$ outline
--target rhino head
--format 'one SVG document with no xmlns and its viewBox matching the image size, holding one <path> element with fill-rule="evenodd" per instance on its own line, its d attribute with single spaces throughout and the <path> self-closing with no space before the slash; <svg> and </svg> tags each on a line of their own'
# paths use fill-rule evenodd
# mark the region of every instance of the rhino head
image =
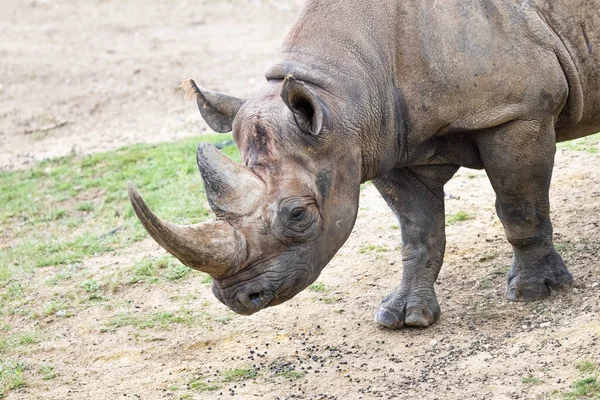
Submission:
<svg viewBox="0 0 600 400">
<path fill-rule="evenodd" d="M 351 233 L 357 215 L 361 176 L 361 155 L 357 135 L 345 127 L 344 120 L 332 118 L 344 111 L 336 108 L 335 98 L 316 86 L 288 76 L 283 79 L 270 80 L 259 93 L 247 100 L 238 99 L 198 87 L 192 79 L 182 85 L 196 98 L 201 114 L 212 129 L 218 132 L 232 132 L 242 157 L 242 165 L 230 160 L 211 144 L 202 143 L 198 146 L 197 159 L 210 206 L 216 214 L 216 221 L 187 226 L 174 225 L 154 215 L 131 184 L 129 195 L 136 214 L 150 235 L 165 249 L 187 266 L 210 274 L 213 278 L 212 291 L 220 301 L 239 314 L 248 315 L 290 299 L 313 282 Z"/>
</svg>

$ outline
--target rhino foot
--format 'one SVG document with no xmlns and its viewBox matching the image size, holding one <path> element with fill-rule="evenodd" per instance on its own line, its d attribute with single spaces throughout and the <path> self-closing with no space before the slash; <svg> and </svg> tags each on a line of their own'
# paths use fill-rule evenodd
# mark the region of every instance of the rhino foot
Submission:
<svg viewBox="0 0 600 400">
<path fill-rule="evenodd" d="M 508 288 L 507 296 L 510 301 L 529 302 L 545 299 L 560 292 L 566 292 L 572 289 L 573 283 L 573 277 L 566 268 L 560 256 L 556 252 L 543 268 L 533 269 L 517 268 L 514 264 L 507 276 Z"/>
<path fill-rule="evenodd" d="M 440 308 L 433 288 L 429 294 L 418 293 L 419 295 L 398 291 L 391 294 L 384 299 L 374 318 L 375 322 L 382 326 L 392 329 L 400 329 L 407 326 L 426 327 L 431 325 L 439 319 L 440 315 Z"/>
</svg>

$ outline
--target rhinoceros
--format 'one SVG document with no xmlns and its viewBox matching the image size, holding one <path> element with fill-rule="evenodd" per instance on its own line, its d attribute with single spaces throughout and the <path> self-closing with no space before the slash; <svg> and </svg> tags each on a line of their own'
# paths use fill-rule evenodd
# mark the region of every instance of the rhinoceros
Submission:
<svg viewBox="0 0 600 400">
<path fill-rule="evenodd" d="M 460 167 L 485 169 L 496 194 L 496 209 L 515 257 L 507 277 L 507 295 L 510 300 L 528 302 L 571 289 L 573 278 L 553 245 L 548 196 L 557 143 L 600 131 L 600 0 L 309 0 L 286 38 L 259 91 L 245 100 L 201 88 L 192 79 L 185 82 L 207 124 L 216 132 L 232 132 L 243 162 L 235 164 L 212 145 L 203 142 L 197 148 L 197 161 L 216 221 L 181 227 L 160 219 L 150 210 L 132 185 L 128 190 L 135 212 L 152 238 L 184 264 L 213 276 L 212 293 L 233 311 L 246 316 L 288 300 L 314 282 L 351 233 L 357 214 L 361 182 L 372 181 L 398 218 L 401 228 L 403 271 L 398 288 L 384 298 L 374 317 L 383 327 L 428 326 L 440 319 L 440 309 L 434 288 L 445 251 L 444 185 Z"/>
</svg>

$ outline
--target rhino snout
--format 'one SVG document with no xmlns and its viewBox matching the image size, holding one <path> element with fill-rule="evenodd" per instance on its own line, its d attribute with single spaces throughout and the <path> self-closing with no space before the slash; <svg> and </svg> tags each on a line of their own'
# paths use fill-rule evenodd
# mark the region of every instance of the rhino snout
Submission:
<svg viewBox="0 0 600 400">
<path fill-rule="evenodd" d="M 273 297 L 273 296 L 269 294 L 263 290 L 251 290 L 249 291 L 243 291 L 236 296 L 236 301 L 244 306 L 248 310 L 254 312 L 259 311 L 270 303 Z"/>
<path fill-rule="evenodd" d="M 213 292 L 219 300 L 233 311 L 242 315 L 251 315 L 267 307 L 275 297 L 275 293 L 267 283 L 264 284 L 258 283 L 250 285 L 245 285 L 234 294 L 228 293 L 230 290 L 221 288 L 217 282 L 213 282 Z"/>
</svg>

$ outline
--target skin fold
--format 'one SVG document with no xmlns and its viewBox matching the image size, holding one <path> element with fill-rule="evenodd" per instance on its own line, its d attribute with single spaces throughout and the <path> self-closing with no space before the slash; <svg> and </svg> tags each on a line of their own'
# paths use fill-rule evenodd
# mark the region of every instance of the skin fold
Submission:
<svg viewBox="0 0 600 400">
<path fill-rule="evenodd" d="M 553 245 L 548 192 L 553 168 L 556 142 L 577 138 L 600 131 L 600 0 L 515 1 L 491 0 L 399 1 L 309 0 L 284 42 L 276 62 L 267 70 L 265 86 L 249 99 L 238 99 L 201 88 L 190 80 L 183 85 L 196 100 L 204 119 L 216 132 L 232 131 L 242 156 L 244 170 L 238 173 L 204 147 L 199 148 L 199 166 L 219 223 L 228 224 L 221 243 L 208 242 L 202 225 L 182 230 L 192 236 L 180 237 L 178 228 L 163 229 L 159 220 L 133 205 L 153 238 L 189 266 L 212 273 L 214 294 L 231 309 L 245 315 L 286 301 L 312 283 L 349 236 L 357 214 L 360 183 L 371 180 L 401 222 L 403 273 L 397 290 L 385 297 L 375 316 L 376 323 L 391 328 L 431 325 L 441 317 L 434 284 L 443 262 L 445 246 L 443 186 L 460 167 L 485 169 L 497 195 L 496 208 L 515 258 L 507 277 L 507 298 L 516 301 L 534 301 L 571 288 L 573 279 Z M 209 264 L 185 254 L 183 243 L 203 242 L 218 254 Z"/>
</svg>

